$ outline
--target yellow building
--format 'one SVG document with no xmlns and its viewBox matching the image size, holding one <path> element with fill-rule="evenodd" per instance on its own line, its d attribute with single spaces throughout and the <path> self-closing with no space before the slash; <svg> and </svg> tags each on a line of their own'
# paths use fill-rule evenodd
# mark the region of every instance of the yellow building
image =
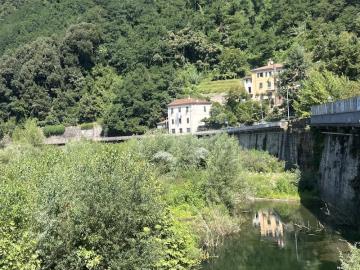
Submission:
<svg viewBox="0 0 360 270">
<path fill-rule="evenodd" d="M 279 217 L 273 211 L 269 210 L 259 210 L 255 215 L 253 219 L 253 225 L 260 228 L 260 235 L 264 237 L 267 237 L 273 240 L 277 243 L 279 247 L 284 247 L 285 245 L 284 230 L 284 226 Z"/>
<path fill-rule="evenodd" d="M 252 99 L 260 101 L 261 100 L 268 100 L 270 107 L 282 105 L 282 98 L 278 95 L 277 90 L 277 86 L 278 82 L 279 74 L 283 67 L 283 65 L 274 63 L 272 60 L 269 60 L 266 66 L 264 66 L 251 70 L 251 80 L 250 76 L 246 77 L 244 81 L 245 88 L 251 97 Z"/>
</svg>

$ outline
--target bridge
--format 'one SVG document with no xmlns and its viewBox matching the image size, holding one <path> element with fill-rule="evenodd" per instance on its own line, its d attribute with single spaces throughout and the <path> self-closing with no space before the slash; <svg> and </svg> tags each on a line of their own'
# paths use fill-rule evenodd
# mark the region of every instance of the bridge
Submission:
<svg viewBox="0 0 360 270">
<path fill-rule="evenodd" d="M 324 127 L 328 126 L 335 127 L 360 127 L 360 97 L 349 98 L 351 99 L 340 100 L 335 102 L 331 102 L 324 104 L 319 105 L 311 107 L 311 125 L 315 127 Z"/>
<path fill-rule="evenodd" d="M 278 121 L 276 122 L 269 122 L 259 123 L 254 125 L 248 126 L 244 125 L 239 127 L 231 127 L 222 129 L 214 130 L 201 131 L 191 134 L 198 137 L 202 137 L 211 136 L 224 133 L 231 134 L 250 133 L 262 131 L 277 130 L 277 131 L 284 130 L 288 127 L 288 121 Z M 141 139 L 153 136 L 153 135 L 146 135 L 117 136 L 113 137 L 86 137 L 82 138 L 85 139 L 98 142 L 111 143 L 121 142 L 133 139 Z M 68 143 L 74 141 L 82 139 L 80 138 L 70 138 L 60 136 L 56 136 L 49 139 L 50 140 L 45 140 L 45 144 L 50 145 L 64 145 Z M 185 136 L 190 135 L 185 133 L 183 134 L 167 134 L 167 136 Z"/>
<path fill-rule="evenodd" d="M 314 106 L 311 109 L 311 113 L 310 126 L 321 129 L 323 133 L 328 133 L 341 135 L 354 135 L 353 131 L 358 129 L 360 126 L 360 96 L 348 99 Z M 216 134 L 225 133 L 233 135 L 248 133 L 255 133 L 273 131 L 286 131 L 288 127 L 297 121 L 290 122 L 283 120 L 284 121 L 257 123 L 257 124 L 248 126 L 244 125 L 239 127 L 233 127 L 216 130 L 210 130 L 198 132 L 191 134 L 198 137 L 211 136 Z M 141 139 L 152 135 L 133 135 L 131 136 L 120 136 L 112 137 L 96 136 L 84 137 L 84 139 L 100 142 L 111 143 L 121 142 L 133 139 Z M 82 139 L 80 138 L 75 138 L 59 136 L 44 140 L 47 145 L 64 145 L 72 141 Z M 189 134 L 169 135 L 170 136 L 184 136 Z M 349 128 L 353 130 L 349 134 Z"/>
</svg>

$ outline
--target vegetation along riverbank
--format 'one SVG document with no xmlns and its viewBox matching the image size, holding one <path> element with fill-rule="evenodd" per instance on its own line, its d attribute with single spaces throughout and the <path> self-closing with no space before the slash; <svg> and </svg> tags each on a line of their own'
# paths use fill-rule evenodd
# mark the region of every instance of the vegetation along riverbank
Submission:
<svg viewBox="0 0 360 270">
<path fill-rule="evenodd" d="M 178 269 L 191 269 L 207 258 L 210 251 L 221 243 L 224 236 L 237 232 L 240 228 L 241 218 L 237 213 L 237 206 L 241 204 L 250 196 L 285 198 L 297 196 L 297 183 L 300 176 L 295 172 L 285 172 L 283 163 L 264 153 L 242 150 L 236 140 L 225 135 L 204 139 L 189 137 L 154 136 L 144 140 L 108 145 L 98 143 L 78 142 L 59 148 L 41 145 L 41 134 L 32 121 L 23 129 L 17 129 L 13 144 L 0 151 L 0 223 L 0 269 Z"/>
</svg>

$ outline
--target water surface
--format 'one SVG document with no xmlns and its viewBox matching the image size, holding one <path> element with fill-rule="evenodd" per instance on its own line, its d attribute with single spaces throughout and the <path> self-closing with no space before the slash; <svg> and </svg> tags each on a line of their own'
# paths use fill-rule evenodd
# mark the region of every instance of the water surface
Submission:
<svg viewBox="0 0 360 270">
<path fill-rule="evenodd" d="M 339 250 L 346 250 L 347 244 L 337 232 L 322 225 L 316 217 L 308 210 L 299 203 L 267 202 L 256 202 L 249 207 L 249 212 L 243 213 L 244 221 L 240 233 L 226 239 L 223 246 L 216 251 L 216 256 L 203 265 L 203 270 L 238 270 L 243 269 L 250 270 L 254 269 L 259 270 L 267 270 L 271 269 L 278 270 L 295 270 L 299 269 L 320 270 L 337 270 L 339 255 Z"/>
</svg>

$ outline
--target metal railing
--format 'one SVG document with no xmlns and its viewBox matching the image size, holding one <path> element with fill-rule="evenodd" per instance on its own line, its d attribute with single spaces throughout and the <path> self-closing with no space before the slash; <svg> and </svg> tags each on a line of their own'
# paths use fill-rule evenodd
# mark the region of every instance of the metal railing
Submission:
<svg viewBox="0 0 360 270">
<path fill-rule="evenodd" d="M 336 101 L 337 102 L 332 102 L 314 106 L 311 107 L 311 114 L 314 116 L 318 115 L 335 114 L 354 112 L 356 112 L 360 111 L 360 97 L 355 97 L 347 99 Z"/>
</svg>

